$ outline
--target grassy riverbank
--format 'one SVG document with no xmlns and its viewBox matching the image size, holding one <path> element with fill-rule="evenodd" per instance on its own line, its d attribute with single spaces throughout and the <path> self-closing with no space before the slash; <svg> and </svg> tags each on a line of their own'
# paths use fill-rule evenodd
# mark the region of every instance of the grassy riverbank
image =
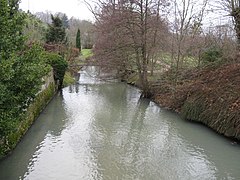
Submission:
<svg viewBox="0 0 240 180">
<path fill-rule="evenodd" d="M 240 140 L 240 94 L 239 96 L 240 88 L 240 62 L 231 64 L 207 67 L 200 69 L 194 69 L 183 74 L 179 83 L 175 86 L 170 83 L 170 81 L 165 80 L 156 87 L 152 89 L 154 93 L 153 100 L 160 105 L 180 113 L 184 119 L 191 120 L 197 122 L 203 123 L 217 132 L 226 136 Z"/>
<path fill-rule="evenodd" d="M 72 62 L 69 62 L 69 67 L 65 74 L 63 81 L 63 87 L 65 87 L 75 83 L 76 81 L 75 77 L 74 77 L 78 72 L 81 68 L 82 67 L 81 64 L 85 64 L 87 60 L 93 56 L 93 54 L 92 49 L 82 49 L 81 53 L 77 58 L 76 56 Z"/>
</svg>

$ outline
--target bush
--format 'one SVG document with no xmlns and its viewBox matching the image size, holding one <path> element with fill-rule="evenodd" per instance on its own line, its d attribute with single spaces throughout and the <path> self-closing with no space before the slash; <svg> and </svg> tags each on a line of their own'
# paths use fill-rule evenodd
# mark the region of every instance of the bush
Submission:
<svg viewBox="0 0 240 180">
<path fill-rule="evenodd" d="M 43 83 L 42 78 L 50 71 L 51 67 L 45 63 L 44 58 L 44 50 L 38 45 L 34 44 L 29 47 L 23 47 L 22 51 L 18 52 L 12 52 L 9 56 L 1 57 L 0 68 L 0 129 L 0 157 L 7 152 L 13 148 L 17 143 L 20 136 L 10 136 L 19 130 L 19 126 L 23 123 L 24 119 L 21 118 L 26 112 L 30 105 L 35 99 L 40 90 Z"/>
<path fill-rule="evenodd" d="M 212 47 L 207 49 L 202 53 L 202 54 L 201 58 L 204 64 L 206 64 L 218 62 L 222 60 L 223 54 L 221 49 L 220 48 Z"/>
<path fill-rule="evenodd" d="M 21 54 L 12 53 L 8 58 L 2 58 L 0 64 L 0 118 L 0 139 L 13 129 L 14 125 L 18 120 L 17 118 L 22 114 L 33 100 L 38 92 L 40 91 L 42 83 L 42 77 L 46 75 L 50 71 L 50 66 L 45 63 L 43 59 L 43 50 L 39 45 L 34 45 L 30 48 L 26 48 Z"/>
<path fill-rule="evenodd" d="M 54 79 L 58 85 L 59 90 L 61 88 L 62 88 L 64 76 L 67 69 L 68 65 L 67 61 L 61 56 L 55 53 L 46 53 L 46 59 L 47 63 L 51 65 L 53 69 L 54 73 Z"/>
</svg>

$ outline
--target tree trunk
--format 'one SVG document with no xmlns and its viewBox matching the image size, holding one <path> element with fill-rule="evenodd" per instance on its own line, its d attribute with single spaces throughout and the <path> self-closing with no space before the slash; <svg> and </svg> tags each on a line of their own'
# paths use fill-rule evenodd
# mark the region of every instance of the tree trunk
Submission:
<svg viewBox="0 0 240 180">
<path fill-rule="evenodd" d="M 155 75 L 154 74 L 154 69 L 155 63 L 154 62 L 154 58 L 152 56 L 151 63 L 151 76 Z"/>
<path fill-rule="evenodd" d="M 238 50 L 240 50 L 240 7 L 235 7 L 237 8 L 234 8 L 231 14 L 233 17 L 235 21 L 235 29 L 237 37 L 238 43 Z"/>
<path fill-rule="evenodd" d="M 149 85 L 148 79 L 147 76 L 147 71 L 143 70 L 142 73 L 139 74 L 139 77 L 141 85 L 142 92 L 141 97 L 148 98 L 152 97 L 151 96 Z"/>
</svg>

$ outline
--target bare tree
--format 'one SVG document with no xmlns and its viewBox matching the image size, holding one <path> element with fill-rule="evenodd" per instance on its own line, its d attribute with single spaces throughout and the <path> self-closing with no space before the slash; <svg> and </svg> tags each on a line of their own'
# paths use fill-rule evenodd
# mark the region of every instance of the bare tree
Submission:
<svg viewBox="0 0 240 180">
<path fill-rule="evenodd" d="M 240 1 L 238 0 L 220 0 L 222 5 L 223 9 L 228 11 L 233 18 L 234 19 L 234 23 L 237 37 L 238 43 L 238 47 L 240 50 Z"/>
<path fill-rule="evenodd" d="M 175 0 L 174 2 L 173 13 L 171 14 L 174 14 L 173 24 L 172 29 L 173 27 L 172 46 L 172 57 L 174 61 L 175 59 L 176 65 L 176 77 L 177 79 L 179 69 L 181 69 L 186 56 L 196 43 L 196 37 L 199 37 L 199 32 L 200 32 L 203 19 L 206 14 L 206 9 L 208 4 L 208 0 L 203 0 L 199 1 L 193 0 Z"/>
<path fill-rule="evenodd" d="M 150 94 L 148 75 L 149 66 L 152 62 L 152 70 L 154 62 L 153 59 L 158 50 L 163 45 L 166 34 L 162 33 L 168 31 L 167 25 L 160 15 L 160 10 L 166 1 L 160 0 L 137 0 L 133 1 L 115 0 L 111 1 L 98 1 L 99 10 L 93 12 L 97 18 L 96 26 L 97 34 L 97 40 L 95 46 L 95 51 L 96 59 L 101 59 L 101 63 L 105 66 L 110 66 L 115 68 L 119 71 L 125 70 L 129 68 L 133 68 L 137 70 L 139 78 L 140 85 L 143 91 L 143 96 L 148 97 Z"/>
<path fill-rule="evenodd" d="M 75 46 L 75 39 L 77 30 L 80 29 L 82 38 L 82 45 L 85 50 L 86 47 L 86 49 L 90 48 L 91 49 L 94 43 L 94 26 L 92 22 L 84 20 L 80 20 L 72 17 L 69 21 L 69 27 L 67 31 L 68 39 L 70 43 L 72 43 L 73 46 Z"/>
</svg>

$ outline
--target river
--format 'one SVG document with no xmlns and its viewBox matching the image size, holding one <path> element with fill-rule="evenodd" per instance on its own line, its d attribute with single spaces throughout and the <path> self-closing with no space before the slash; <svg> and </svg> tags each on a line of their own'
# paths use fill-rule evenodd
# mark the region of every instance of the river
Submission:
<svg viewBox="0 0 240 180">
<path fill-rule="evenodd" d="M 232 141 L 217 134 L 205 126 L 182 120 L 178 115 L 163 109 L 147 99 L 140 99 L 140 92 L 137 88 L 118 82 L 110 82 L 100 81 L 95 78 L 94 67 L 90 67 L 80 73 L 80 79 L 77 84 L 65 88 L 57 94 L 33 125 L 11 155 L 0 162 L 0 180 L 16 180 L 20 179 L 33 180 L 133 180 L 189 180 L 240 179 L 240 146 Z"/>
</svg>

